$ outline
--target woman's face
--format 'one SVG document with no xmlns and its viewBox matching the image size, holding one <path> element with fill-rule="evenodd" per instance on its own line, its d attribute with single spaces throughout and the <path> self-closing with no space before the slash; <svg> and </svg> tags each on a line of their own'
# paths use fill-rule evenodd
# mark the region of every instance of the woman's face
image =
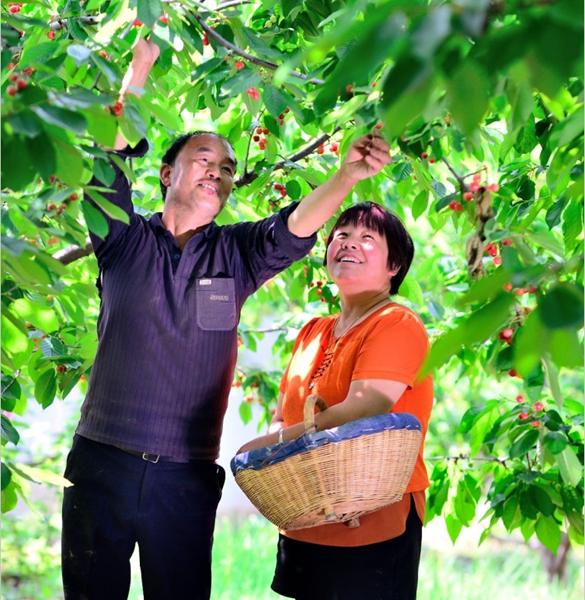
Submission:
<svg viewBox="0 0 585 600">
<path fill-rule="evenodd" d="M 347 225 L 337 229 L 327 250 L 327 267 L 331 278 L 337 284 L 341 291 L 353 292 L 388 289 L 390 285 L 390 277 L 397 273 L 397 269 L 389 270 L 388 265 L 388 247 L 385 236 L 360 224 L 356 226 Z"/>
</svg>

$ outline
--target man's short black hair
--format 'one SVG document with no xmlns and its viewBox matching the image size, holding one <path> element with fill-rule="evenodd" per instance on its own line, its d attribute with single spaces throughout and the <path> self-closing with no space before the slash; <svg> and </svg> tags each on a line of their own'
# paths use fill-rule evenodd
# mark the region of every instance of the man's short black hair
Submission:
<svg viewBox="0 0 585 600">
<path fill-rule="evenodd" d="M 207 135 L 212 135 L 226 142 L 229 147 L 233 149 L 228 139 L 224 136 L 215 132 L 201 130 L 197 130 L 182 135 L 175 139 L 162 158 L 162 164 L 174 165 L 175 160 L 181 150 L 191 138 Z M 167 187 L 160 180 L 160 187 L 163 198 L 165 201 Z"/>
<path fill-rule="evenodd" d="M 348 225 L 355 226 L 361 225 L 376 232 L 385 237 L 388 248 L 388 269 L 398 269 L 397 273 L 390 279 L 390 294 L 396 294 L 410 267 L 414 254 L 414 245 L 411 237 L 398 217 L 381 206 L 373 202 L 363 202 L 350 207 L 341 214 L 329 235 L 326 242 L 326 250 L 330 244 L 336 231 L 341 228 Z M 325 255 L 324 265 L 327 264 Z"/>
</svg>

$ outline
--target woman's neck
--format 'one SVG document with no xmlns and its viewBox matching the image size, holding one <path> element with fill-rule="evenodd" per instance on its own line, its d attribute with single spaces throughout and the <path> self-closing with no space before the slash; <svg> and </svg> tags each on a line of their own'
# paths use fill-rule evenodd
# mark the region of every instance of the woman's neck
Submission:
<svg viewBox="0 0 585 600">
<path fill-rule="evenodd" d="M 341 295 L 341 302 L 342 309 L 336 324 L 336 335 L 342 335 L 352 327 L 377 309 L 389 302 L 389 291 L 387 290 L 372 291 L 354 295 Z"/>
</svg>

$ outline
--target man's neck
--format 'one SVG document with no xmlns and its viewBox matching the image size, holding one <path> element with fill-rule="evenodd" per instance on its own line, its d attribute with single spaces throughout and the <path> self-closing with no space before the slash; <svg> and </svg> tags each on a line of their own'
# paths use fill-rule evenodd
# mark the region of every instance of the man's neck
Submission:
<svg viewBox="0 0 585 600">
<path fill-rule="evenodd" d="M 183 249 L 190 238 L 203 229 L 213 221 L 213 216 L 202 214 L 191 209 L 187 209 L 174 205 L 165 205 L 162 215 L 162 222 L 165 227 L 175 238 L 180 248 Z"/>
</svg>

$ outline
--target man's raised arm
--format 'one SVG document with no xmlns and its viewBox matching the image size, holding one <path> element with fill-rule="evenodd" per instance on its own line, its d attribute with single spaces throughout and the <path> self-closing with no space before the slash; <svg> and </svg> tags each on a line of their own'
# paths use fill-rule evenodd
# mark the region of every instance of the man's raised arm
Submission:
<svg viewBox="0 0 585 600">
<path fill-rule="evenodd" d="M 377 174 L 390 162 L 389 146 L 381 137 L 370 134 L 355 141 L 350 148 L 347 156 L 340 169 L 328 180 L 318 187 L 302 200 L 288 219 L 288 229 L 298 237 L 308 237 L 317 231 L 335 212 L 357 182 Z"/>
</svg>

